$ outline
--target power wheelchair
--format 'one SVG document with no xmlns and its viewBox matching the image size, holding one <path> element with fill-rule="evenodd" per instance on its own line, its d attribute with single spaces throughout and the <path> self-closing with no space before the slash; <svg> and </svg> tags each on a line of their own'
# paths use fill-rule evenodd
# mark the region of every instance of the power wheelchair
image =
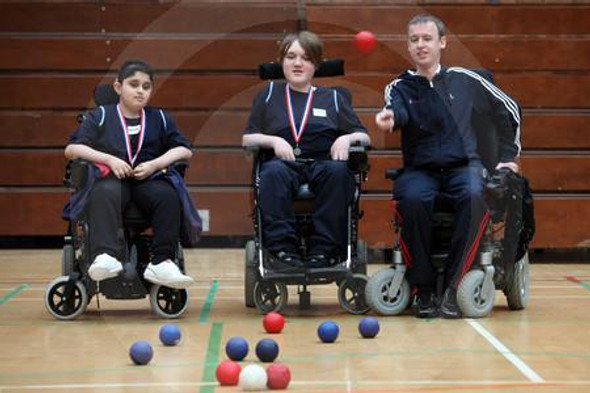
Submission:
<svg viewBox="0 0 590 393">
<path fill-rule="evenodd" d="M 258 202 L 258 173 L 266 155 L 266 151 L 249 148 L 254 155 L 253 172 L 253 212 L 252 216 L 255 235 L 253 240 L 247 241 L 245 249 L 245 306 L 256 307 L 262 314 L 283 309 L 288 303 L 288 285 L 296 285 L 299 298 L 299 309 L 309 309 L 311 304 L 311 295 L 307 286 L 338 283 L 338 299 L 341 307 L 353 314 L 362 314 L 369 310 L 365 301 L 364 290 L 368 279 L 366 275 L 368 254 L 366 243 L 358 238 L 358 221 L 362 214 L 359 204 L 362 183 L 366 180 L 366 176 L 369 168 L 366 146 L 351 146 L 348 164 L 355 174 L 356 190 L 354 199 L 348 209 L 348 225 L 347 254 L 345 259 L 330 267 L 320 268 L 308 268 L 302 273 L 282 273 L 274 272 L 271 267 L 273 257 L 262 246 L 262 223 L 261 212 Z M 294 205 L 296 224 L 301 255 L 308 255 L 309 237 L 313 231 L 312 219 L 314 203 L 314 196 L 307 184 L 302 184 L 294 197 Z M 343 60 L 325 60 L 316 72 L 315 77 L 343 75 Z M 262 64 L 259 69 L 260 79 L 283 79 L 281 64 Z M 338 90 L 349 100 L 351 94 L 345 90 Z"/>
<path fill-rule="evenodd" d="M 502 290 L 506 297 L 510 310 L 520 310 L 526 308 L 529 292 L 529 269 L 528 246 L 534 234 L 535 227 L 532 194 L 526 178 L 507 169 L 494 170 L 498 160 L 497 144 L 493 142 L 496 134 L 495 128 L 489 118 L 482 114 L 475 114 L 473 127 L 477 131 L 479 143 L 486 148 L 480 150 L 480 155 L 488 173 L 484 180 L 484 197 L 490 212 L 490 219 L 486 228 L 478 249 L 479 259 L 463 277 L 457 291 L 457 302 L 464 318 L 480 318 L 489 315 L 494 305 L 495 297 L 495 290 Z M 409 283 L 404 277 L 406 269 L 399 243 L 401 224 L 394 216 L 393 223 L 395 234 L 392 263 L 390 267 L 378 271 L 370 278 L 366 288 L 366 301 L 375 312 L 384 315 L 396 315 L 402 313 L 411 304 L 413 296 Z M 444 290 L 444 271 L 452 237 L 454 217 L 448 197 L 443 193 L 436 198 L 434 204 L 431 261 L 437 272 L 436 293 L 440 299 Z M 404 169 L 386 169 L 386 178 L 395 181 L 401 174 Z M 493 82 L 491 74 L 482 70 L 476 71 Z"/>
<path fill-rule="evenodd" d="M 189 294 L 187 289 L 175 289 L 150 283 L 143 278 L 143 273 L 150 260 L 151 237 L 149 233 L 150 223 L 149 219 L 132 201 L 123 213 L 123 228 L 126 244 L 126 256 L 123 263 L 124 269 L 119 276 L 96 283 L 88 276 L 88 269 L 92 263 L 89 253 L 88 225 L 83 211 L 74 219 L 68 219 L 68 228 L 64 240 L 61 275 L 53 280 L 48 286 L 45 295 L 45 305 L 49 313 L 56 318 L 62 320 L 75 319 L 83 313 L 94 295 L 97 299 L 101 292 L 106 299 L 142 299 L 149 295 L 151 309 L 158 316 L 164 318 L 177 318 L 187 310 L 189 303 Z M 75 193 L 83 192 L 92 180 L 93 172 L 97 170 L 91 163 L 80 160 L 76 160 L 68 163 L 63 182 L 69 190 Z M 93 94 L 96 105 L 104 105 L 118 102 L 118 98 L 111 85 L 98 85 Z M 174 261 L 183 273 L 185 264 L 182 244 L 176 246 Z M 187 163 L 179 162 L 170 166 L 183 175 L 188 166 Z M 84 119 L 84 114 L 79 114 L 78 123 Z"/>
</svg>

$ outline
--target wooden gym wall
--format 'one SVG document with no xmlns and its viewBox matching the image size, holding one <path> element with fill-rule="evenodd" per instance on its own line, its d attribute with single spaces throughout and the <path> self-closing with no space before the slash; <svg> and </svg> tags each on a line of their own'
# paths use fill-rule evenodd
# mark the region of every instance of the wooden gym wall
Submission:
<svg viewBox="0 0 590 393">
<path fill-rule="evenodd" d="M 533 248 L 577 248 L 590 246 L 590 105 L 587 98 L 590 87 L 590 4 L 578 1 L 397 1 L 163 1 L 57 1 L 36 2 L 6 1 L 0 4 L 0 205 L 0 237 L 54 235 L 64 234 L 65 224 L 59 216 L 68 194 L 61 184 L 64 165 L 63 150 L 69 134 L 76 128 L 76 114 L 93 105 L 91 98 L 94 85 L 112 82 L 116 68 L 128 58 L 143 58 L 158 70 L 152 104 L 169 110 L 196 150 L 187 179 L 199 208 L 209 212 L 209 236 L 244 236 L 252 233 L 250 214 L 250 161 L 239 146 L 252 97 L 264 85 L 255 74 L 258 63 L 275 60 L 278 42 L 286 32 L 295 31 L 302 22 L 324 39 L 326 56 L 345 58 L 347 76 L 318 82 L 351 88 L 355 107 L 371 133 L 375 148 L 371 153 L 372 168 L 362 201 L 365 216 L 361 222 L 361 235 L 375 248 L 389 248 L 393 237 L 389 224 L 390 184 L 383 178 L 384 169 L 400 163 L 399 136 L 379 133 L 373 124 L 373 115 L 382 105 L 382 89 L 397 74 L 409 66 L 403 37 L 408 19 L 415 14 L 426 12 L 440 16 L 448 26 L 450 43 L 443 56 L 446 64 L 491 68 L 499 85 L 523 105 L 522 146 L 522 166 L 535 192 L 538 231 Z M 360 30 L 372 30 L 380 41 L 376 50 L 366 57 L 353 50 L 352 37 Z"/>
</svg>

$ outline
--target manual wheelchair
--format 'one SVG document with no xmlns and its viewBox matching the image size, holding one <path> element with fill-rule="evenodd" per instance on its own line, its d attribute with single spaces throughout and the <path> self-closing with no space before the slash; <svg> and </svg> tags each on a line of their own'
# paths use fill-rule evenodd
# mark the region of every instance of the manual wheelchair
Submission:
<svg viewBox="0 0 590 393">
<path fill-rule="evenodd" d="M 361 188 L 369 169 L 366 146 L 351 146 L 348 164 L 354 175 L 356 185 L 354 199 L 348 208 L 348 232 L 346 248 L 346 257 L 329 267 L 315 268 L 306 268 L 304 272 L 292 273 L 275 272 L 271 267 L 273 257 L 262 246 L 262 221 L 258 198 L 259 185 L 257 181 L 261 163 L 266 159 L 266 151 L 254 149 L 253 177 L 253 225 L 255 234 L 254 239 L 247 242 L 245 249 L 245 306 L 256 307 L 262 314 L 283 309 L 288 303 L 288 285 L 298 286 L 299 304 L 300 309 L 308 309 L 311 304 L 311 295 L 308 289 L 310 285 L 338 283 L 338 299 L 341 306 L 350 313 L 360 314 L 368 311 L 364 295 L 365 286 L 368 279 L 366 275 L 367 253 L 366 243 L 358 238 L 358 221 L 362 214 L 359 205 Z M 308 254 L 309 238 L 314 229 L 312 219 L 314 203 L 314 196 L 307 184 L 301 184 L 293 199 L 300 254 L 304 256 Z M 339 60 L 328 60 L 321 63 L 315 77 L 343 75 L 343 62 Z M 260 78 L 265 79 L 282 79 L 282 70 L 279 64 L 265 64 L 260 66 Z M 345 90 L 338 90 L 349 100 L 350 94 Z"/>
<path fill-rule="evenodd" d="M 189 303 L 189 294 L 187 289 L 176 289 L 150 283 L 143 278 L 143 272 L 150 261 L 150 251 L 151 237 L 148 232 L 150 225 L 149 218 L 134 204 L 130 203 L 123 214 L 123 228 L 126 245 L 126 256 L 123 262 L 124 271 L 116 277 L 97 283 L 88 276 L 88 269 L 92 263 L 89 253 L 88 225 L 83 211 L 74 219 L 68 219 L 68 228 L 64 240 L 61 268 L 61 274 L 48 285 L 45 295 L 45 306 L 50 314 L 59 320 L 70 320 L 82 315 L 93 296 L 97 296 L 102 293 L 107 299 L 142 299 L 149 295 L 151 309 L 157 315 L 164 318 L 175 318 L 180 316 L 187 310 Z M 80 160 L 76 160 L 68 163 L 64 180 L 66 187 L 73 192 L 72 198 L 79 197 L 83 193 L 90 190 L 92 179 L 98 169 L 90 163 Z M 97 105 L 109 104 L 118 102 L 118 97 L 110 85 L 99 85 L 95 91 L 94 98 Z M 176 248 L 174 261 L 184 273 L 184 254 L 180 241 Z M 175 163 L 170 167 L 183 175 L 188 165 L 184 163 Z M 82 113 L 78 119 L 80 123 L 83 119 Z"/>
<path fill-rule="evenodd" d="M 506 297 L 510 310 L 518 310 L 526 308 L 529 292 L 529 269 L 528 246 L 534 234 L 534 215 L 532 195 L 526 178 L 507 169 L 493 170 L 498 162 L 499 152 L 495 143 L 496 131 L 491 119 L 484 114 L 474 114 L 473 127 L 477 133 L 480 146 L 487 147 L 479 151 L 487 174 L 484 180 L 484 198 L 490 212 L 490 218 L 477 251 L 479 257 L 471 268 L 463 277 L 457 289 L 457 303 L 464 317 L 473 318 L 485 317 L 492 311 L 495 299 L 495 290 L 502 290 Z M 380 270 L 371 277 L 366 288 L 366 301 L 375 312 L 384 315 L 396 315 L 401 313 L 412 303 L 413 294 L 409 284 L 405 277 L 406 267 L 402 254 L 399 241 L 401 225 L 397 217 L 393 218 L 393 226 L 396 234 L 393 249 L 393 260 L 390 267 Z M 445 263 L 449 251 L 453 229 L 454 217 L 449 199 L 443 192 L 434 200 L 433 226 L 430 259 L 437 273 L 436 291 L 437 297 L 441 300 L 444 289 Z M 404 169 L 387 169 L 385 177 L 395 182 Z M 491 74 L 483 69 L 475 71 L 493 82 Z"/>
</svg>

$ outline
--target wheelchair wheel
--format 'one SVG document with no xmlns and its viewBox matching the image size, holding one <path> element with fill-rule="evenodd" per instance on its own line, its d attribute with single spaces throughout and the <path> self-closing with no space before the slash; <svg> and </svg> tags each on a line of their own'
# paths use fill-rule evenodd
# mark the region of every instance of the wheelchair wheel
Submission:
<svg viewBox="0 0 590 393">
<path fill-rule="evenodd" d="M 67 244 L 63 246 L 62 259 L 62 276 L 68 276 L 74 272 L 74 263 L 75 259 L 74 248 L 72 244 Z"/>
<path fill-rule="evenodd" d="M 458 288 L 457 295 L 457 302 L 461 310 L 464 317 L 471 318 L 480 318 L 489 315 L 494 305 L 495 295 L 495 289 L 492 284 L 487 290 L 483 288 L 484 279 L 485 273 L 481 270 L 472 270 L 464 276 Z"/>
<path fill-rule="evenodd" d="M 245 252 L 245 274 L 244 291 L 245 307 L 255 307 L 254 296 L 254 287 L 258 279 L 256 252 L 255 243 L 251 240 L 246 243 Z"/>
<path fill-rule="evenodd" d="M 389 292 L 395 274 L 395 270 L 391 268 L 387 268 L 379 271 L 372 276 L 368 281 L 365 293 L 367 304 L 377 313 L 383 315 L 397 315 L 403 312 L 407 307 L 410 301 L 410 287 L 407 280 L 403 279 L 400 287 L 392 297 Z"/>
<path fill-rule="evenodd" d="M 511 310 L 520 310 L 525 308 L 528 302 L 529 286 L 529 278 L 530 274 L 528 252 L 520 259 L 513 266 L 512 278 L 510 282 L 508 282 L 504 290 L 505 295 L 507 299 L 508 305 Z"/>
<path fill-rule="evenodd" d="M 86 288 L 81 281 L 76 280 L 70 294 L 68 290 L 69 276 L 61 276 L 52 281 L 47 288 L 45 296 L 45 306 L 49 313 L 57 319 L 64 320 L 69 320 L 74 319 L 84 312 L 88 303 L 88 296 Z"/>
<path fill-rule="evenodd" d="M 150 303 L 152 311 L 157 315 L 161 317 L 170 319 L 177 318 L 183 314 L 187 310 L 189 303 L 189 293 L 187 289 L 176 289 L 160 285 L 152 285 L 150 292 Z"/>
<path fill-rule="evenodd" d="M 358 315 L 368 312 L 370 308 L 366 302 L 365 297 L 365 289 L 369 278 L 363 274 L 354 274 L 351 279 L 347 278 L 340 283 L 338 289 L 338 299 L 341 306 L 343 308 L 351 314 Z"/>
<path fill-rule="evenodd" d="M 356 258 L 353 265 L 352 269 L 353 273 L 357 274 L 362 274 L 367 275 L 368 251 L 367 243 L 361 239 L 357 240 L 356 253 Z"/>
<path fill-rule="evenodd" d="M 286 306 L 288 302 L 288 295 L 287 286 L 281 282 L 274 282 L 267 280 L 261 280 L 254 283 L 253 295 L 255 306 L 261 312 L 265 314 L 274 311 L 278 312 Z"/>
</svg>

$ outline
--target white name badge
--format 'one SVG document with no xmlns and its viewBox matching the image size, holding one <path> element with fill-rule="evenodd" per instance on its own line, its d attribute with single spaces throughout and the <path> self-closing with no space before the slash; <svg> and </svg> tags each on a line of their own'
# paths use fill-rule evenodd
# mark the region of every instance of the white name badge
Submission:
<svg viewBox="0 0 590 393">
<path fill-rule="evenodd" d="M 325 117 L 327 116 L 326 111 L 325 109 L 317 108 L 313 108 L 313 116 L 316 117 Z"/>
<path fill-rule="evenodd" d="M 139 133 L 141 129 L 141 125 L 137 125 L 135 126 L 128 126 L 128 134 L 130 135 L 134 135 L 139 134 Z"/>
</svg>

